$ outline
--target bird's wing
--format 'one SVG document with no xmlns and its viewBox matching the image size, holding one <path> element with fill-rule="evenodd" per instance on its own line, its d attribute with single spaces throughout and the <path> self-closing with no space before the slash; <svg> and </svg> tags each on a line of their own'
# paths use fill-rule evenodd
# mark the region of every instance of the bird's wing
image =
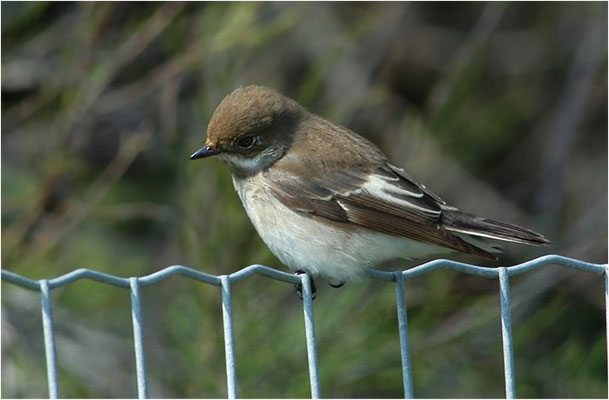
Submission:
<svg viewBox="0 0 609 400">
<path fill-rule="evenodd" d="M 493 255 L 467 242 L 443 228 L 441 221 L 444 203 L 441 199 L 412 180 L 400 169 L 385 162 L 371 170 L 356 166 L 346 169 L 328 171 L 324 174 L 315 174 L 318 178 L 303 178 L 308 174 L 283 174 L 271 168 L 265 172 L 266 178 L 272 181 L 271 188 L 273 195 L 285 205 L 295 210 L 348 229 L 361 227 L 386 234 L 434 244 L 467 253 L 472 253 L 490 259 L 497 259 Z"/>
</svg>

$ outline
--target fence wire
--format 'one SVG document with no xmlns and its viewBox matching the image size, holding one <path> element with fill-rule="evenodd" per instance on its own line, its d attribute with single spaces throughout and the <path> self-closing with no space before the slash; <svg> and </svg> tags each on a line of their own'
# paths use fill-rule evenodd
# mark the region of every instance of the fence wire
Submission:
<svg viewBox="0 0 609 400">
<path fill-rule="evenodd" d="M 175 275 L 179 275 L 221 288 L 221 294 L 228 398 L 238 398 L 233 322 L 231 285 L 255 274 L 279 281 L 292 284 L 301 283 L 302 287 L 305 330 L 311 393 L 311 398 L 321 398 L 311 279 L 307 274 L 293 275 L 261 265 L 252 265 L 229 275 L 214 276 L 180 265 L 169 267 L 144 277 L 123 278 L 89 269 L 79 269 L 53 279 L 32 280 L 6 270 L 1 270 L 1 279 L 24 288 L 40 292 L 44 342 L 49 393 L 49 398 L 58 398 L 60 394 L 50 291 L 82 279 L 88 279 L 130 290 L 138 398 L 148 398 L 146 363 L 143 343 L 145 334 L 141 308 L 140 287 L 154 284 Z M 509 267 L 483 267 L 442 259 L 429 262 L 407 270 L 391 272 L 370 269 L 367 274 L 372 278 L 395 283 L 397 316 L 404 391 L 404 398 L 414 398 L 412 369 L 411 369 L 407 311 L 405 297 L 405 281 L 437 269 L 449 269 L 468 274 L 499 280 L 499 288 L 506 399 L 516 398 L 509 278 L 546 265 L 557 265 L 585 272 L 604 275 L 605 287 L 605 312 L 607 341 L 608 387 L 609 394 L 609 269 L 607 265 L 594 264 L 556 255 L 548 255 L 527 262 Z"/>
</svg>

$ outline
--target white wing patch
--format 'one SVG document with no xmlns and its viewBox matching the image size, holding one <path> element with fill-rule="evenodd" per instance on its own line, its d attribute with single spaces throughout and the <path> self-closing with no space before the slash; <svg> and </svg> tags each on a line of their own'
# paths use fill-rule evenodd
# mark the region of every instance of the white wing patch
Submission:
<svg viewBox="0 0 609 400">
<path fill-rule="evenodd" d="M 376 198 L 381 199 L 389 203 L 422 211 L 426 213 L 440 215 L 441 211 L 431 209 L 419 206 L 406 200 L 402 197 L 398 197 L 392 196 L 392 193 L 401 196 L 409 196 L 415 198 L 421 198 L 425 195 L 422 193 L 415 193 L 394 185 L 389 181 L 382 177 L 377 175 L 370 175 L 367 182 L 364 184 L 358 192 L 363 191 Z"/>
</svg>

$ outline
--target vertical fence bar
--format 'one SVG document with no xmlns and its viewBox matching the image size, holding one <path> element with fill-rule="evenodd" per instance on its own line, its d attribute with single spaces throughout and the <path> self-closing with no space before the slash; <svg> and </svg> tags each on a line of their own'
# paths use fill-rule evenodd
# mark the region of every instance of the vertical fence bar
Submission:
<svg viewBox="0 0 609 400">
<path fill-rule="evenodd" d="M 130 283 L 131 297 L 132 319 L 133 327 L 136 370 L 138 398 L 142 399 L 148 397 L 145 355 L 143 341 L 143 323 L 141 311 L 140 294 L 140 288 L 138 278 L 133 277 L 129 279 Z"/>
<path fill-rule="evenodd" d="M 51 301 L 48 280 L 40 280 L 42 318 L 44 341 L 46 362 L 49 397 L 53 399 L 59 398 L 60 395 L 59 390 L 56 352 Z"/>
<path fill-rule="evenodd" d="M 223 274 L 220 278 L 221 279 L 222 301 L 223 325 L 224 332 L 225 352 L 226 363 L 227 383 L 228 399 L 237 399 L 236 366 L 234 340 L 232 302 L 231 289 L 229 277 Z"/>
<path fill-rule="evenodd" d="M 504 362 L 505 378 L 506 398 L 511 399 L 515 398 L 516 394 L 514 370 L 513 342 L 512 335 L 511 312 L 510 299 L 509 275 L 506 267 L 499 267 L 498 270 L 500 286 L 500 299 L 501 311 L 502 333 Z"/>
<path fill-rule="evenodd" d="M 396 285 L 396 296 L 398 323 L 402 369 L 404 393 L 404 398 L 414 398 L 410 352 L 409 346 L 408 327 L 407 313 L 404 286 L 404 278 L 401 270 L 394 273 Z"/>
<path fill-rule="evenodd" d="M 604 276 L 605 280 L 605 300 L 606 332 L 607 362 L 607 366 L 608 382 L 607 380 L 608 388 L 608 398 L 609 396 L 609 266 L 605 266 Z"/>
<path fill-rule="evenodd" d="M 317 350 L 314 321 L 314 317 L 312 301 L 312 296 L 311 277 L 306 273 L 300 275 L 303 292 L 303 303 L 307 349 L 311 391 L 311 397 L 314 399 L 318 399 L 321 397 L 320 392 L 319 376 Z"/>
</svg>

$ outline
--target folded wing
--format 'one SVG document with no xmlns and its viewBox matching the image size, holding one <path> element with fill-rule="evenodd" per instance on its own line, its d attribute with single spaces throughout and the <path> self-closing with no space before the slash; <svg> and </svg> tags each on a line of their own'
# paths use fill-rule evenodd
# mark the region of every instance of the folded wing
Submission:
<svg viewBox="0 0 609 400">
<path fill-rule="evenodd" d="M 347 229 L 364 228 L 390 235 L 429 243 L 480 256 L 492 260 L 497 259 L 494 255 L 462 239 L 459 234 L 452 233 L 443 223 L 443 214 L 448 206 L 438 197 L 411 179 L 400 169 L 388 163 L 383 163 L 373 169 L 355 166 L 322 174 L 315 174 L 317 178 L 295 178 L 294 174 L 284 175 L 272 169 L 264 173 L 274 183 L 271 187 L 275 197 L 284 204 L 298 211 Z"/>
</svg>

